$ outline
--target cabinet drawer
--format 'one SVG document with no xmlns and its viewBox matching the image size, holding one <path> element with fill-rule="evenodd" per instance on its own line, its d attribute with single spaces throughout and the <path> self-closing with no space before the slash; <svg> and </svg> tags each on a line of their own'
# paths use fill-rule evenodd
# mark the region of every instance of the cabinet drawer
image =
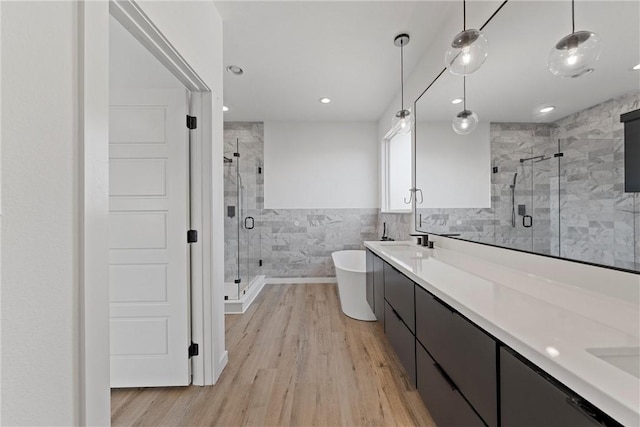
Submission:
<svg viewBox="0 0 640 427">
<path fill-rule="evenodd" d="M 374 313 L 375 315 L 374 296 L 374 256 L 372 252 L 367 249 L 366 252 L 366 299 L 368 304 Z"/>
<path fill-rule="evenodd" d="M 483 426 L 485 425 L 458 391 L 447 381 L 433 360 L 420 344 L 416 344 L 417 384 L 417 389 L 431 415 L 436 423 L 438 427 Z"/>
<path fill-rule="evenodd" d="M 578 407 L 576 398 L 572 401 L 570 396 L 518 359 L 503 347 L 500 351 L 501 414 L 501 426 L 506 427 L 534 427 L 543 426 L 550 427 L 579 426 L 589 427 L 601 425 Z M 587 402 L 583 402 L 583 405 L 590 406 Z M 588 411 L 597 411 L 594 407 Z"/>
<path fill-rule="evenodd" d="M 379 323 L 381 323 L 384 327 L 384 275 L 383 271 L 385 262 L 380 258 L 374 254 L 373 261 L 374 274 L 373 281 L 373 285 L 374 313 Z"/>
<path fill-rule="evenodd" d="M 414 284 L 415 283 L 386 263 L 384 265 L 384 296 L 386 300 L 400 316 L 412 332 L 415 332 L 414 292 Z"/>
<path fill-rule="evenodd" d="M 415 354 L 415 346 L 416 344 L 415 337 L 402 321 L 389 304 L 385 302 L 385 334 L 393 347 L 401 363 L 405 369 L 410 379 L 411 383 L 415 386 L 416 381 Z"/>
<path fill-rule="evenodd" d="M 420 287 L 416 285 L 416 337 L 429 352 L 438 364 L 442 366 L 465 397 L 490 427 L 494 427 L 498 425 L 496 366 L 496 342 L 482 331 L 455 312 L 435 299 L 432 295 Z"/>
</svg>

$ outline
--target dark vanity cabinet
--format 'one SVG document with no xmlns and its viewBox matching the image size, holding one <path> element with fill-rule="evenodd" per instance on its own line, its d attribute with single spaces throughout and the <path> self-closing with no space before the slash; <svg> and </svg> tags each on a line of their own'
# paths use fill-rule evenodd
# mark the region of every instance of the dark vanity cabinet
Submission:
<svg viewBox="0 0 640 427">
<path fill-rule="evenodd" d="M 506 347 L 502 347 L 500 351 L 501 416 L 501 426 L 506 427 L 537 427 L 541 426 L 556 427 L 587 427 L 619 424 L 580 397 L 554 384 L 550 378 L 523 360 Z"/>
<path fill-rule="evenodd" d="M 380 258 L 369 250 L 366 250 L 366 299 L 378 322 L 384 325 L 384 271 L 383 271 L 385 262 Z"/>
<path fill-rule="evenodd" d="M 415 293 L 416 329 L 416 338 L 429 353 L 438 367 L 438 371 L 445 380 L 466 399 L 489 427 L 498 426 L 496 367 L 496 341 L 448 306 L 417 285 Z M 421 383 L 419 375 L 418 390 L 430 388 L 428 383 Z M 454 417 L 460 414 L 451 413 Z M 436 417 L 436 423 L 441 424 Z M 466 408 L 472 412 L 471 408 Z"/>
<path fill-rule="evenodd" d="M 415 347 L 416 345 L 415 337 L 403 321 L 397 312 L 385 301 L 385 323 L 384 330 L 387 337 L 407 373 L 411 383 L 415 386 L 416 382 Z"/>
<path fill-rule="evenodd" d="M 414 283 L 404 275 L 385 262 L 383 266 L 385 310 L 385 332 L 391 344 L 407 372 L 412 383 L 415 387 L 416 378 L 415 357 L 415 342 Z"/>
<path fill-rule="evenodd" d="M 376 255 L 367 251 L 367 298 L 379 319 L 383 316 L 385 334 L 438 426 L 479 426 L 497 427 L 558 426 L 587 427 L 595 425 L 621 425 L 538 369 L 449 306 Z M 382 304 L 383 315 L 378 304 Z"/>
<path fill-rule="evenodd" d="M 368 304 L 374 313 L 375 315 L 374 294 L 374 278 L 373 265 L 375 256 L 370 250 L 366 250 L 366 299 Z"/>
<path fill-rule="evenodd" d="M 460 392 L 443 370 L 431 357 L 418 341 L 416 349 L 417 389 L 438 427 L 452 427 L 467 426 L 472 427 L 476 426 L 481 427 L 485 425 L 464 398 Z"/>
<path fill-rule="evenodd" d="M 384 271 L 384 298 L 407 326 L 413 335 L 415 332 L 414 292 L 414 282 L 409 279 L 386 262 L 383 267 Z"/>
</svg>

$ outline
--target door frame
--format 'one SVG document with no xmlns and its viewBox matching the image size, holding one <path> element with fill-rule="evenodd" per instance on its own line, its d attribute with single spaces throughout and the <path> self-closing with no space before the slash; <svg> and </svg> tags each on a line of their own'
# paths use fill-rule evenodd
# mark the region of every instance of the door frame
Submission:
<svg viewBox="0 0 640 427">
<path fill-rule="evenodd" d="M 109 243 L 108 223 L 109 201 L 108 185 L 109 30 L 109 15 L 113 16 L 191 92 L 191 114 L 198 116 L 198 128 L 191 132 L 192 149 L 191 160 L 191 202 L 190 211 L 192 227 L 198 231 L 199 241 L 191 245 L 191 320 L 193 341 L 199 344 L 199 355 L 192 358 L 193 385 L 213 385 L 227 363 L 228 355 L 224 347 L 224 306 L 223 285 L 213 286 L 214 278 L 224 262 L 218 259 L 220 250 L 214 246 L 213 234 L 222 218 L 214 209 L 213 196 L 222 192 L 222 178 L 214 175 L 213 160 L 214 122 L 221 122 L 221 101 L 219 96 L 205 83 L 133 0 L 85 1 L 78 2 L 78 103 L 79 122 L 78 171 L 79 262 L 78 269 L 79 285 L 78 296 L 79 302 L 78 337 L 80 370 L 78 394 L 80 425 L 110 425 L 109 324 L 108 253 Z"/>
</svg>

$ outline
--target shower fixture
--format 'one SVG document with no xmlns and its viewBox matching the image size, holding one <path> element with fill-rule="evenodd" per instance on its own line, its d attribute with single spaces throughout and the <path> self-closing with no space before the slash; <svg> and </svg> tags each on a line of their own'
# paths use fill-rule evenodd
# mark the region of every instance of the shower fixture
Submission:
<svg viewBox="0 0 640 427">
<path fill-rule="evenodd" d="M 602 50 L 602 43 L 598 35 L 590 31 L 575 31 L 575 15 L 574 0 L 571 0 L 572 33 L 559 40 L 549 53 L 547 66 L 550 72 L 556 76 L 576 78 L 594 71 L 593 65 L 598 59 Z"/>
<path fill-rule="evenodd" d="M 521 164 L 522 163 L 526 161 L 533 160 L 537 163 L 545 160 L 549 160 L 551 158 L 544 155 L 538 155 L 540 156 L 536 156 L 528 158 L 522 158 L 519 160 Z"/>
<path fill-rule="evenodd" d="M 398 34 L 394 39 L 394 46 L 400 47 L 401 57 L 401 108 L 394 116 L 392 120 L 392 129 L 402 134 L 407 133 L 411 131 L 413 118 L 411 111 L 404 108 L 404 68 L 403 47 L 409 43 L 410 39 L 409 34 Z"/>
</svg>

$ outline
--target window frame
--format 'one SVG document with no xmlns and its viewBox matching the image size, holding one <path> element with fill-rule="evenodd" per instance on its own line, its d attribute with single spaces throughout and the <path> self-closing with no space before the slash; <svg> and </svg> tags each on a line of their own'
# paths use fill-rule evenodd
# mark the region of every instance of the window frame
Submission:
<svg viewBox="0 0 640 427">
<path fill-rule="evenodd" d="M 381 150 L 381 172 L 380 176 L 381 180 L 381 204 L 380 208 L 382 213 L 389 214 L 406 214 L 413 213 L 413 207 L 415 200 L 411 199 L 411 203 L 407 205 L 407 209 L 390 209 L 390 146 L 391 142 L 399 133 L 399 129 L 393 128 L 386 133 L 381 142 L 380 148 Z M 411 141 L 410 176 L 411 185 L 414 186 L 414 176 L 413 172 L 414 166 L 414 129 L 409 130 Z M 411 196 L 410 187 L 407 190 L 407 196 Z"/>
</svg>

